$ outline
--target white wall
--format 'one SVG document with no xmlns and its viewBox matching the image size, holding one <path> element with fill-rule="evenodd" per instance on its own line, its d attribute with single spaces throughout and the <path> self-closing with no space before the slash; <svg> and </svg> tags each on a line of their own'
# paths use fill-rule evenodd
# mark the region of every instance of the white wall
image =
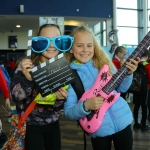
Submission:
<svg viewBox="0 0 150 150">
<path fill-rule="evenodd" d="M 12 32 L 14 33 L 8 32 L 4 32 L 6 33 L 0 33 L 0 50 L 4 49 L 2 50 L 9 50 L 14 48 L 8 48 L 8 36 L 18 36 L 18 42 L 17 40 L 18 46 L 16 49 L 27 49 L 28 36 L 28 32 Z"/>
</svg>

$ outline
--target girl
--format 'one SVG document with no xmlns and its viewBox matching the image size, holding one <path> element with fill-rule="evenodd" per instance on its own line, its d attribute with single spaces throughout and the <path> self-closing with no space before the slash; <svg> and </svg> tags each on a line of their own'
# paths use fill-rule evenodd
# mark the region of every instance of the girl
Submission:
<svg viewBox="0 0 150 150">
<path fill-rule="evenodd" d="M 122 46 L 118 46 L 115 51 L 113 56 L 112 61 L 117 69 L 118 70 L 119 70 L 125 61 L 125 57 L 127 52 L 126 48 Z M 126 98 L 127 92 L 123 93 L 121 93 L 121 95 L 125 100 Z"/>
<path fill-rule="evenodd" d="M 29 116 L 27 117 L 26 122 L 27 124 L 25 142 L 25 149 L 28 150 L 60 150 L 61 148 L 61 144 L 60 129 L 59 124 L 60 108 L 62 107 L 64 100 L 67 96 L 67 92 L 64 88 L 60 88 L 55 94 L 57 98 L 55 104 L 53 105 L 47 105 L 37 104 L 36 106 Z M 33 71 L 32 70 L 32 67 L 36 65 L 36 66 L 58 55 L 59 51 L 55 48 L 54 43 L 50 41 L 49 46 L 47 43 L 47 47 L 44 51 L 44 48 L 41 53 L 36 53 L 32 52 L 32 60 L 24 58 L 21 62 L 20 62 L 12 80 L 11 89 L 12 98 L 15 103 L 16 101 L 17 109 L 21 113 L 28 107 L 31 102 L 37 95 L 39 93 L 37 88 L 33 81 L 31 76 L 29 72 Z M 59 26 L 52 24 L 45 24 L 41 26 L 37 32 L 36 36 L 42 36 L 48 39 L 49 38 L 53 39 L 61 34 Z M 39 47 L 41 43 L 42 49 L 45 41 L 42 44 L 40 39 L 39 44 L 37 43 Z M 32 40 L 32 49 L 33 47 L 33 38 Z M 34 51 L 36 50 L 35 48 Z"/>
<path fill-rule="evenodd" d="M 124 62 L 125 57 L 127 52 L 126 48 L 122 46 L 118 46 L 115 51 L 113 56 L 112 60 L 116 68 L 119 70 Z"/>
<path fill-rule="evenodd" d="M 87 27 L 81 26 L 74 30 L 71 35 L 74 37 L 74 42 L 72 48 L 66 55 L 67 60 L 71 63 L 70 66 L 71 68 L 76 70 L 82 81 L 85 91 L 91 89 L 100 70 L 106 64 L 110 66 L 109 75 L 111 75 L 114 73 L 114 69 L 113 64 L 109 57 L 99 46 L 92 32 Z M 116 150 L 131 150 L 133 141 L 132 137 L 132 133 L 131 124 L 133 120 L 131 111 L 128 105 L 123 98 L 119 97 L 117 101 L 108 109 L 104 117 L 100 128 L 95 132 L 89 135 L 91 138 L 92 145 L 94 150 L 111 150 L 111 143 L 113 139 L 114 145 Z M 65 101 L 64 108 L 65 115 L 68 119 L 73 120 L 78 120 L 90 114 L 91 110 L 97 110 L 102 105 L 103 101 L 103 97 L 92 97 L 87 100 L 78 103 L 78 98 L 71 85 L 69 85 L 68 94 L 67 100 Z M 128 89 L 131 83 L 132 77 L 132 72 L 136 70 L 138 62 L 140 61 L 139 57 L 137 61 L 130 59 L 133 64 L 129 63 L 126 63 L 126 67 L 130 70 L 129 75 L 125 77 L 121 84 L 118 86 L 117 91 L 122 92 Z"/>
</svg>

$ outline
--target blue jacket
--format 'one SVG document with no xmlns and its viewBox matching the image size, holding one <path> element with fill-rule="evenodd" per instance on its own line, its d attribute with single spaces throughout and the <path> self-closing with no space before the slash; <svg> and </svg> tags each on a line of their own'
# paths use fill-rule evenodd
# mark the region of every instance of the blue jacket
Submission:
<svg viewBox="0 0 150 150">
<path fill-rule="evenodd" d="M 132 113 L 129 106 L 128 105 L 125 100 L 121 97 L 110 107 L 110 108 L 106 113 L 104 117 L 103 121 L 100 128 L 94 133 L 89 135 L 92 137 L 103 137 L 109 135 L 111 135 L 120 131 L 127 127 L 128 125 L 132 123 L 133 120 Z M 84 117 L 90 113 L 91 112 L 86 112 L 83 107 L 83 101 L 79 103 L 78 104 L 78 99 L 76 94 L 73 89 L 71 85 L 69 85 L 68 94 L 68 96 L 65 102 L 64 107 L 65 116 L 69 119 L 72 120 L 79 120 L 79 119 Z M 73 61 L 70 65 L 70 66 L 72 69 L 76 69 L 82 81 L 85 91 L 90 90 L 93 85 L 99 72 L 93 65 L 93 61 L 92 60 L 84 64 L 75 64 Z M 126 76 L 120 84 L 117 89 L 118 92 L 126 92 L 129 87 L 131 84 L 132 79 L 133 75 L 132 74 L 127 76 Z M 117 93 L 116 91 L 113 92 Z"/>
</svg>

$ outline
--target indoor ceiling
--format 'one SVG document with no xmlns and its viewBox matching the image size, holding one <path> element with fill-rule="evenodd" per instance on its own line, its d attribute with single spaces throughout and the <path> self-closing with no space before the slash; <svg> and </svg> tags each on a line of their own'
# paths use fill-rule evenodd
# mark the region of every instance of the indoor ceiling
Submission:
<svg viewBox="0 0 150 150">
<path fill-rule="evenodd" d="M 33 16 L 17 15 L 0 15 L 0 31 L 1 33 L 10 32 L 25 32 L 29 30 L 29 29 L 36 30 L 39 25 L 39 17 L 44 17 L 42 16 Z M 99 22 L 107 20 L 104 18 L 96 18 L 80 17 L 64 17 L 64 25 L 76 26 L 85 25 L 91 27 L 98 23 Z M 16 28 L 16 25 L 20 25 L 21 26 L 20 28 Z M 43 16 L 46 17 L 54 17 L 52 16 Z"/>
</svg>

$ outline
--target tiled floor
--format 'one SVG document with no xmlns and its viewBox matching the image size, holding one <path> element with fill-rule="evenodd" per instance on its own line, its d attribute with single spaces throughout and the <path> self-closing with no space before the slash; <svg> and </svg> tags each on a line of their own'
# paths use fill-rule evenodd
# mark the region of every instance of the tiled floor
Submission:
<svg viewBox="0 0 150 150">
<path fill-rule="evenodd" d="M 77 122 L 75 121 L 71 121 L 67 120 L 63 114 L 64 113 L 62 113 L 60 121 L 61 130 L 62 140 L 62 150 L 83 150 L 84 146 L 83 141 L 83 131 L 77 126 Z M 134 130 L 133 133 L 134 141 L 133 150 L 150 150 L 150 131 L 145 132 L 141 132 L 141 130 Z M 7 134 L 9 133 L 9 129 L 10 123 L 8 123 L 6 116 L 6 112 L 4 111 L 2 107 L 0 107 L 0 117 L 2 119 L 3 123 L 3 131 Z M 92 147 L 90 142 L 90 138 L 87 136 L 86 135 L 87 141 L 87 150 L 92 150 Z M 2 96 L 0 96 L 0 106 L 3 104 L 4 104 L 4 100 Z M 139 120 L 141 116 L 141 110 L 139 113 Z M 130 106 L 132 110 L 133 105 L 131 103 Z M 150 121 L 147 122 L 150 124 Z M 111 149 L 113 150 L 113 148 Z"/>
</svg>

